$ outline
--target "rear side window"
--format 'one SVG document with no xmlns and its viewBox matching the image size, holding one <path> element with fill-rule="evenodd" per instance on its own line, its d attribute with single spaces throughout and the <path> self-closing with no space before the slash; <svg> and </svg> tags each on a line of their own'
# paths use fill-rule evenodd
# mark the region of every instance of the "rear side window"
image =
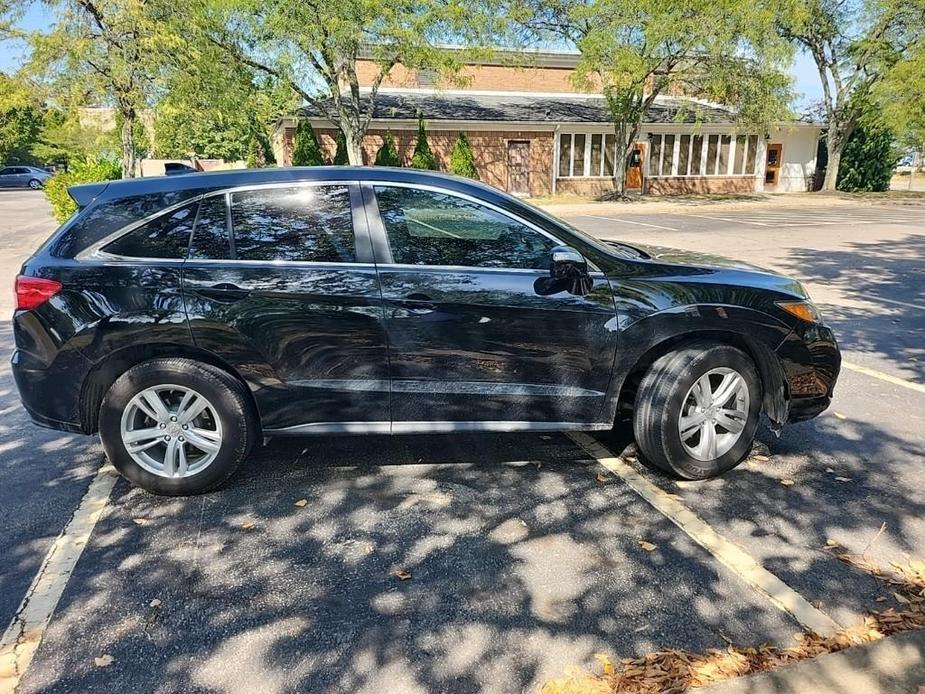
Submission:
<svg viewBox="0 0 925 694">
<path fill-rule="evenodd" d="M 191 259 L 222 260 L 232 258 L 228 233 L 226 195 L 217 195 L 210 197 L 204 198 L 201 204 L 189 255 Z"/>
<path fill-rule="evenodd" d="M 235 257 L 240 260 L 267 261 L 355 262 L 356 254 L 349 191 L 347 186 L 307 186 L 243 191 L 232 194 L 231 215 L 234 238 L 233 242 Z"/>
<path fill-rule="evenodd" d="M 119 256 L 139 258 L 182 259 L 186 257 L 196 214 L 197 203 L 192 203 L 160 216 L 144 224 L 103 247 L 104 252 Z"/>
</svg>

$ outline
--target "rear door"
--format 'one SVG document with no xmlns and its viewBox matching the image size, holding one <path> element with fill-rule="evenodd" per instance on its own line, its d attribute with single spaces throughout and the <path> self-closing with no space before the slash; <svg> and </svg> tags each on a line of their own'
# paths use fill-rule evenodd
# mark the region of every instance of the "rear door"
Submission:
<svg viewBox="0 0 925 694">
<path fill-rule="evenodd" d="M 387 347 L 381 319 L 380 293 L 358 187 L 356 183 L 334 182 L 242 188 L 206 197 L 201 204 L 188 259 L 183 268 L 183 287 L 194 342 L 243 371 L 251 383 L 260 383 L 256 395 L 266 433 L 357 430 L 389 431 L 389 406 Z"/>
<path fill-rule="evenodd" d="M 524 429 L 579 428 L 600 421 L 616 349 L 615 312 L 610 286 L 600 273 L 593 273 L 587 293 L 578 296 L 558 287 L 550 278 L 551 249 L 562 242 L 542 230 L 471 197 L 437 188 L 377 183 L 363 188 L 370 202 L 370 228 L 377 257 L 390 350 L 393 431 L 512 430 Z"/>
</svg>

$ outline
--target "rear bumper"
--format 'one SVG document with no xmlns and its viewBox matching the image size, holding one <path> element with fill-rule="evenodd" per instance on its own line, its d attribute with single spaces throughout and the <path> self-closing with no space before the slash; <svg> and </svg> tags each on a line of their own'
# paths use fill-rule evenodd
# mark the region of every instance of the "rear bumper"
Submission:
<svg viewBox="0 0 925 694">
<path fill-rule="evenodd" d="M 54 370 L 38 367 L 32 363 L 28 354 L 20 350 L 15 350 L 11 359 L 11 369 L 24 407 L 34 423 L 42 427 L 75 433 L 86 433 L 81 425 L 78 410 L 78 399 L 72 391 L 72 384 Z"/>
</svg>

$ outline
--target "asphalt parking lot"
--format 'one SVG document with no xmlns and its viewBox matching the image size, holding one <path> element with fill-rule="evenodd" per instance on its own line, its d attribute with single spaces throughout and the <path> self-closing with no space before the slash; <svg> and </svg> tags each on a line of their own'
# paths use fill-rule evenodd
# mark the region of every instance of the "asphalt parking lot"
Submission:
<svg viewBox="0 0 925 694">
<path fill-rule="evenodd" d="M 592 667 L 595 652 L 623 658 L 665 648 L 721 648 L 728 644 L 787 643 L 805 624 L 807 610 L 788 612 L 743 579 L 743 573 L 653 508 L 646 496 L 600 465 L 573 437 L 533 434 L 304 439 L 270 442 L 219 492 L 192 499 L 159 499 L 117 480 L 74 568 L 58 581 L 64 592 L 45 630 L 20 636 L 19 647 L 40 643 L 25 673 L 0 669 L 0 680 L 25 692 L 120 691 L 531 692 L 572 665 Z M 871 576 L 836 560 L 826 548 L 831 541 L 884 565 L 925 555 L 925 206 L 777 207 L 770 208 L 582 215 L 568 221 L 603 238 L 713 252 L 784 270 L 803 280 L 840 338 L 845 364 L 832 409 L 816 420 L 760 437 L 763 454 L 716 481 L 679 484 L 631 464 L 644 483 L 664 491 L 803 599 L 815 615 L 844 626 L 890 594 Z M 4 363 L 0 378 L 0 630 L 13 621 L 49 550 L 94 481 L 107 476 L 97 441 L 31 427 Z M 9 288 L 20 263 L 53 229 L 40 194 L 0 192 L 0 282 Z M 593 437 L 616 454 L 628 443 L 623 435 Z M 0 309 L 9 313 L 13 296 L 0 291 Z M 6 327 L 0 339 L 8 354 L 12 341 Z"/>
</svg>

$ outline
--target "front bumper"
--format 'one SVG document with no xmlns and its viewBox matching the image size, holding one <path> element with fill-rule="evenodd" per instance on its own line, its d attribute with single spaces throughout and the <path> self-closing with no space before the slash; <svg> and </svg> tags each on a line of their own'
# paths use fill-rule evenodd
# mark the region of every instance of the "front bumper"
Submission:
<svg viewBox="0 0 925 694">
<path fill-rule="evenodd" d="M 841 364 L 841 356 L 834 334 L 830 328 L 823 324 L 802 324 L 791 332 L 777 351 L 781 363 L 789 406 L 788 422 L 798 422 L 813 418 L 828 408 L 831 403 Z"/>
</svg>

